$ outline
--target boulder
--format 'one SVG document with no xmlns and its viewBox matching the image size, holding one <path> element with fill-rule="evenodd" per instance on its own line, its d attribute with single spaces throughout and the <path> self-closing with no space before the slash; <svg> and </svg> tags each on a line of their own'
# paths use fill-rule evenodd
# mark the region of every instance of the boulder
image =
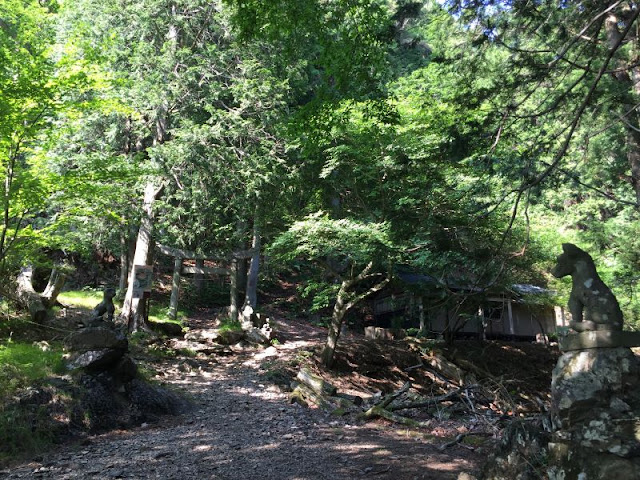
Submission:
<svg viewBox="0 0 640 480">
<path fill-rule="evenodd" d="M 384 328 L 371 326 L 367 326 L 365 329 L 365 338 L 375 340 L 398 340 L 406 338 L 406 330 L 402 329 L 394 328 Z"/>
<path fill-rule="evenodd" d="M 241 330 L 219 330 L 218 333 L 218 337 L 217 342 L 223 345 L 232 345 L 245 338 L 245 332 Z"/>
<path fill-rule="evenodd" d="M 95 350 L 110 349 L 114 349 L 126 351 L 128 347 L 128 343 L 127 338 L 121 333 L 108 327 L 88 327 L 75 332 L 68 337 L 66 341 L 67 348 L 74 352 L 85 352 Z"/>
<path fill-rule="evenodd" d="M 183 337 L 183 332 L 181 324 L 170 322 L 157 322 L 149 321 L 148 323 L 152 330 L 171 337 Z"/>
<path fill-rule="evenodd" d="M 112 372 L 114 376 L 119 382 L 126 383 L 136 378 L 138 373 L 138 368 L 136 364 L 132 358 L 128 355 L 124 355 L 113 368 Z"/>
<path fill-rule="evenodd" d="M 254 327 L 250 329 L 245 331 L 245 339 L 250 343 L 254 344 L 265 345 L 270 343 L 269 337 L 262 331 L 264 330 Z"/>
<path fill-rule="evenodd" d="M 188 341 L 206 343 L 211 342 L 215 343 L 220 336 L 218 330 L 210 329 L 205 329 L 203 330 L 192 330 L 184 335 L 184 339 Z"/>
<path fill-rule="evenodd" d="M 67 367 L 71 370 L 82 368 L 93 371 L 107 370 L 112 367 L 123 357 L 126 352 L 124 349 L 116 349 L 107 348 L 103 349 L 91 350 L 84 352 L 79 352 L 71 356 L 67 363 Z"/>
</svg>

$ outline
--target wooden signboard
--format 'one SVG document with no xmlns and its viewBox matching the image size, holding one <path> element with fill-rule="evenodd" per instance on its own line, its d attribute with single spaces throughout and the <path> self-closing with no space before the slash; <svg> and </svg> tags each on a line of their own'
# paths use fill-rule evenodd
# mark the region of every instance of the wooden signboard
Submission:
<svg viewBox="0 0 640 480">
<path fill-rule="evenodd" d="M 153 267 L 148 265 L 135 265 L 133 272 L 134 281 L 133 286 L 133 298 L 143 298 L 145 293 L 150 293 L 152 288 L 153 272 Z"/>
</svg>

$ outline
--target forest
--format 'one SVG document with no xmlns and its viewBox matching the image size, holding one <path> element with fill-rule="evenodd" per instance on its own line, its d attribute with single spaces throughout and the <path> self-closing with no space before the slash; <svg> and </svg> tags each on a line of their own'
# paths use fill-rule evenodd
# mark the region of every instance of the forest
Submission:
<svg viewBox="0 0 640 480">
<path fill-rule="evenodd" d="M 640 3 L 633 1 L 493 0 L 1 0 L 0 5 L 0 361 L 0 466 L 24 447 L 9 428 L 17 393 L 60 368 L 69 324 L 92 327 L 91 310 L 112 291 L 115 321 L 131 346 L 146 355 L 159 355 L 157 330 L 166 335 L 172 323 L 183 333 L 210 319 L 225 332 L 257 329 L 271 348 L 281 348 L 296 332 L 278 333 L 278 315 L 293 319 L 301 330 L 322 337 L 313 353 L 315 373 L 343 371 L 352 341 L 374 315 L 376 300 L 399 290 L 408 274 L 428 279 L 429 296 L 420 299 L 420 325 L 393 318 L 390 326 L 417 327 L 416 342 L 445 340 L 445 349 L 456 349 L 456 335 L 477 318 L 476 306 L 519 285 L 532 285 L 550 294 L 530 301 L 549 307 L 566 305 L 572 284 L 549 273 L 565 242 L 590 252 L 603 279 L 618 298 L 627 330 L 640 330 L 640 300 L 636 293 L 640 263 Z M 444 331 L 430 333 L 428 321 L 437 309 L 448 311 Z M 144 272 L 151 272 L 151 286 L 139 287 Z M 450 478 L 439 472 L 407 478 Z M 292 478 L 280 471 L 260 478 Z M 87 298 L 79 311 L 70 298 Z"/>
</svg>

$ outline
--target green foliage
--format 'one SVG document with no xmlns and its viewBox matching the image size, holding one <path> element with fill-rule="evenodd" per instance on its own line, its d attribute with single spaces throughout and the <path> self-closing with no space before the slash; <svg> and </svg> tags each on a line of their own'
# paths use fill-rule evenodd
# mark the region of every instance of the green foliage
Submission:
<svg viewBox="0 0 640 480">
<path fill-rule="evenodd" d="M 381 89 L 386 73 L 386 49 L 392 37 L 392 14 L 387 2 L 376 0 L 319 2 L 315 0 L 304 2 L 285 0 L 274 2 L 266 2 L 251 0 L 228 0 L 224 3 L 231 6 L 233 24 L 239 31 L 242 39 L 264 39 L 281 47 L 286 59 L 304 59 L 309 66 L 307 75 L 314 75 L 308 82 L 314 84 L 322 97 L 349 96 L 375 96 Z"/>
<path fill-rule="evenodd" d="M 393 252 L 394 246 L 389 236 L 388 225 L 381 223 L 367 223 L 346 219 L 332 220 L 322 211 L 308 216 L 303 220 L 295 222 L 289 229 L 274 240 L 269 249 L 269 254 L 278 260 L 292 261 L 298 258 L 314 261 L 322 261 L 328 257 L 342 260 L 346 260 L 350 263 L 361 264 L 374 260 L 383 263 L 388 260 L 388 256 Z"/>
<path fill-rule="evenodd" d="M 11 395 L 15 393 L 18 389 L 26 387 L 37 381 L 57 373 L 64 373 L 64 363 L 62 357 L 62 346 L 55 344 L 49 344 L 45 342 L 29 344 L 10 341 L 0 344 L 0 404 L 4 404 Z"/>
<path fill-rule="evenodd" d="M 23 257 L 31 254 L 43 243 L 39 230 L 44 225 L 38 214 L 45 206 L 56 179 L 43 165 L 43 152 L 41 145 L 47 137 L 47 130 L 56 112 L 61 108 L 63 91 L 69 87 L 63 75 L 56 75 L 52 49 L 54 38 L 53 16 L 50 10 L 36 1 L 9 0 L 0 4 L 0 93 L 0 171 L 0 178 L 3 188 L 0 208 L 2 221 L 0 225 L 0 259 L 3 267 L 20 265 Z"/>
<path fill-rule="evenodd" d="M 164 302 L 163 303 L 154 302 L 150 305 L 149 318 L 150 322 L 163 323 L 175 323 L 181 325 L 183 325 L 185 319 L 187 318 L 188 314 L 184 309 L 179 308 L 175 319 L 169 317 L 169 313 L 168 304 Z"/>
<path fill-rule="evenodd" d="M 638 181 L 630 167 L 638 146 L 637 93 L 626 77 L 637 78 L 637 33 L 631 28 L 617 50 L 610 50 L 605 22 L 591 22 L 600 6 L 562 2 L 446 2 L 456 14 L 449 13 L 442 2 L 388 2 L 381 0 L 294 1 L 228 0 L 213 8 L 208 0 L 78 1 L 65 3 L 7 0 L 0 7 L 0 179 L 5 188 L 0 218 L 0 257 L 6 273 L 52 249 L 89 255 L 96 249 L 124 254 L 122 240 L 132 237 L 139 222 L 142 185 L 151 177 L 165 187 L 154 208 L 157 241 L 207 254 L 245 248 L 253 229 L 260 232 L 274 263 L 296 264 L 306 272 L 300 294 L 312 300 L 312 312 L 328 307 L 339 290 L 335 279 L 355 278 L 368 266 L 380 275 L 399 263 L 434 276 L 441 286 L 470 285 L 488 289 L 528 282 L 542 284 L 562 241 L 578 242 L 593 254 L 604 278 L 618 295 L 629 324 L 640 323 L 640 301 L 634 291 L 638 278 Z M 635 20 L 635 10 L 612 4 L 619 31 Z M 82 299 L 63 294 L 60 301 L 93 309 L 102 293 Z M 167 321 L 163 306 L 153 305 L 155 321 Z M 567 285 L 553 281 L 551 285 L 566 294 Z"/>
<path fill-rule="evenodd" d="M 309 312 L 318 312 L 329 307 L 335 299 L 340 285 L 333 283 L 328 283 L 320 279 L 316 280 L 312 277 L 298 287 L 298 291 L 301 298 L 307 299 L 311 299 L 311 304 L 309 308 Z"/>
<path fill-rule="evenodd" d="M 231 319 L 224 317 L 221 321 L 220 325 L 218 328 L 220 332 L 229 331 L 242 331 L 242 326 L 240 322 L 236 319 Z"/>
</svg>

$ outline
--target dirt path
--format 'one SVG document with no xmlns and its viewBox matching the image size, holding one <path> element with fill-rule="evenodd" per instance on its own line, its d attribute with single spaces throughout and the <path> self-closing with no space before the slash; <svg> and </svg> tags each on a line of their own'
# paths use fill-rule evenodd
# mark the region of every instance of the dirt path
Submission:
<svg viewBox="0 0 640 480">
<path fill-rule="evenodd" d="M 304 338 L 299 334 L 278 347 L 207 360 L 175 360 L 164 365 L 164 382 L 190 394 L 196 406 L 192 412 L 154 425 L 145 425 L 130 431 L 120 431 L 92 437 L 79 446 L 67 447 L 31 463 L 0 471 L 0 478 L 105 479 L 129 478 L 134 479 L 272 479 L 276 480 L 329 479 L 333 480 L 363 478 L 405 480 L 414 479 L 457 479 L 459 473 L 476 471 L 481 459 L 479 454 L 456 445 L 441 452 L 437 449 L 445 440 L 386 424 L 362 423 L 353 418 L 336 418 L 316 409 L 307 409 L 287 403 L 287 394 L 260 375 L 260 365 L 272 356 L 291 355 L 299 348 L 307 348 L 321 340 L 313 336 Z"/>
</svg>

